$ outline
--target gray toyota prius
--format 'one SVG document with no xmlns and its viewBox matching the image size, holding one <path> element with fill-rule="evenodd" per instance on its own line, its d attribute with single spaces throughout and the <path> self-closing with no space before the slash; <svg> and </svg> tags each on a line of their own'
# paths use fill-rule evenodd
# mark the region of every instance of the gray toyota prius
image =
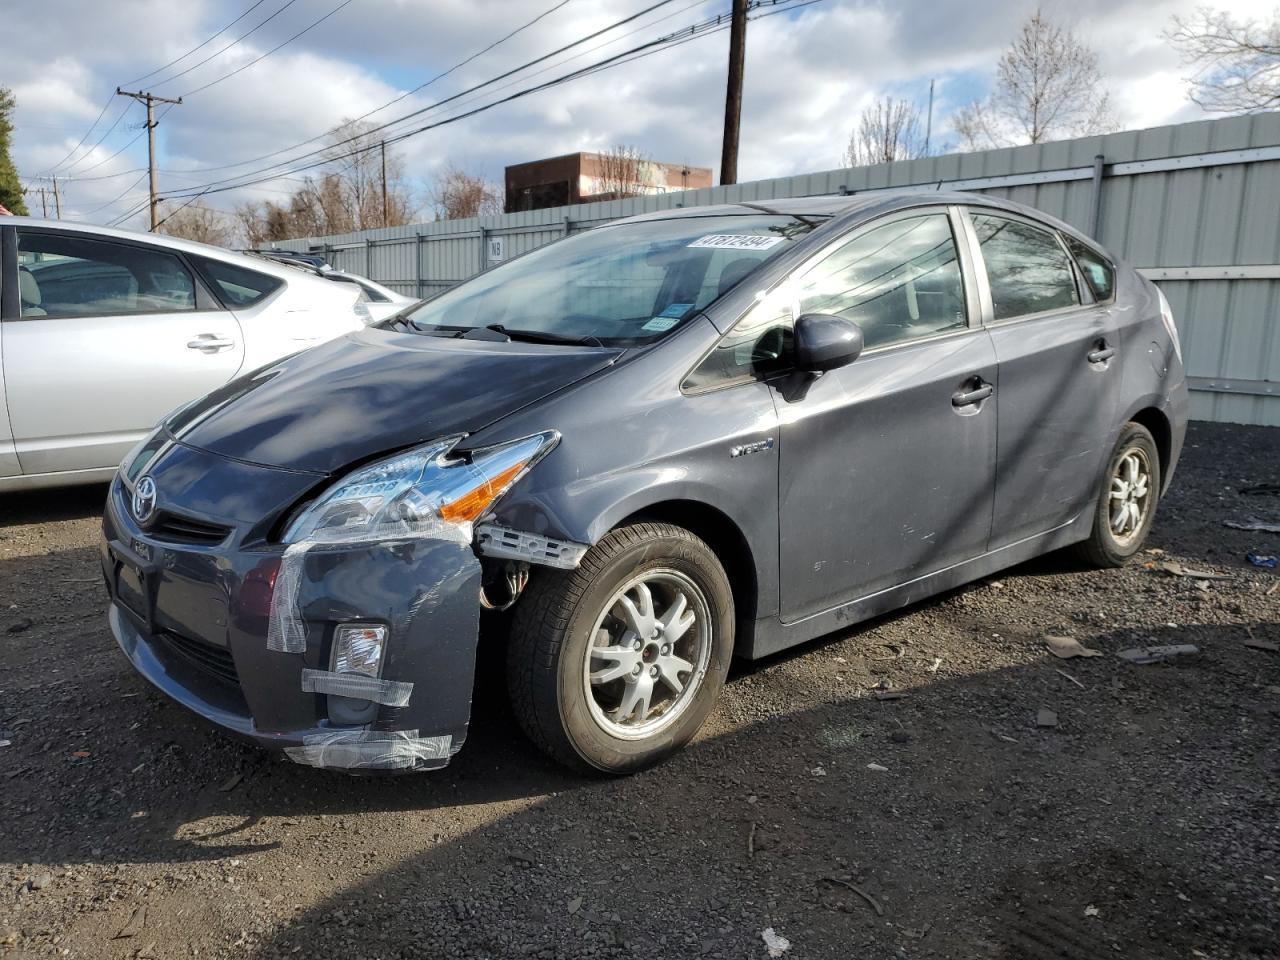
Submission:
<svg viewBox="0 0 1280 960">
<path fill-rule="evenodd" d="M 123 463 L 108 495 L 101 552 L 115 637 L 136 670 L 203 718 L 308 765 L 352 772 L 443 767 L 466 740 L 481 631 L 501 642 L 513 711 L 532 741 L 561 763 L 620 774 L 654 763 L 686 744 L 710 714 L 733 656 L 759 658 L 1061 547 L 1074 546 L 1089 563 L 1115 567 L 1142 547 L 1183 445 L 1188 402 L 1177 332 L 1165 297 L 1149 282 L 1072 227 L 1014 203 L 966 194 L 880 192 L 664 211 L 612 223 L 534 250 L 377 325 L 255 371 L 170 415 Z"/>
</svg>

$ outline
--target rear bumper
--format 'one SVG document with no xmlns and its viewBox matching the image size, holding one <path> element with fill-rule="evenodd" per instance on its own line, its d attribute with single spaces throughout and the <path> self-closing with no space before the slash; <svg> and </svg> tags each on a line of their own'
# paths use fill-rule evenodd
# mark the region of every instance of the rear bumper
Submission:
<svg viewBox="0 0 1280 960">
<path fill-rule="evenodd" d="M 352 771 L 431 769 L 444 766 L 465 741 L 469 721 L 479 620 L 480 565 L 468 544 L 426 540 L 317 549 L 297 558 L 300 582 L 294 607 L 306 642 L 288 653 L 267 648 L 273 586 L 283 557 L 279 549 L 244 550 L 226 546 L 177 545 L 154 538 L 131 521 L 118 482 L 108 497 L 100 555 L 111 598 L 109 621 L 118 645 L 137 671 L 171 699 L 225 730 L 267 748 L 284 750 L 295 762 Z M 302 675 L 329 671 L 335 627 L 348 622 L 381 623 L 390 628 L 381 676 L 398 690 L 393 705 L 313 692 Z"/>
</svg>

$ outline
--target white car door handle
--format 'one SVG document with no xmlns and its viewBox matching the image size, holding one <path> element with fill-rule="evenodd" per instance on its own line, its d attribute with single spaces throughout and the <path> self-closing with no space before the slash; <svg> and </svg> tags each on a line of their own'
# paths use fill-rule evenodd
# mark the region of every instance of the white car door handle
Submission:
<svg viewBox="0 0 1280 960">
<path fill-rule="evenodd" d="M 204 352 L 214 353 L 224 349 L 233 348 L 236 344 L 236 340 L 216 334 L 207 333 L 198 335 L 195 339 L 188 341 L 187 346 L 190 349 L 200 350 Z"/>
</svg>

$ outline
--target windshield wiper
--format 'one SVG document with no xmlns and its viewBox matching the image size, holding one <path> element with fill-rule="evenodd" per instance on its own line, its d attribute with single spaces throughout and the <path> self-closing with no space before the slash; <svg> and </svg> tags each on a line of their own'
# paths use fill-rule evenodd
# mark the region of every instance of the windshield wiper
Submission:
<svg viewBox="0 0 1280 960">
<path fill-rule="evenodd" d="M 603 342 L 595 336 L 573 337 L 548 332 L 531 330 L 510 329 L 499 323 L 485 325 L 484 329 L 506 335 L 510 340 L 538 343 L 604 347 Z"/>
<path fill-rule="evenodd" d="M 426 335 L 448 338 L 458 338 L 462 336 L 468 331 L 476 328 L 462 325 L 433 324 L 422 326 L 413 321 L 411 317 L 404 315 L 397 317 L 405 323 L 405 328 L 414 332 Z"/>
</svg>

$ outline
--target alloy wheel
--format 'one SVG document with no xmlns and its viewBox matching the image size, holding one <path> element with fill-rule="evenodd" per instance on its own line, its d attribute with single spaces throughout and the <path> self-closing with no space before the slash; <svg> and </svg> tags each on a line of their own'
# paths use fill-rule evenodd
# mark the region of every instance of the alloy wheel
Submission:
<svg viewBox="0 0 1280 960">
<path fill-rule="evenodd" d="M 1134 445 L 1126 449 L 1117 462 L 1110 481 L 1109 520 L 1111 533 L 1120 545 L 1125 545 L 1138 535 L 1143 528 L 1152 499 L 1152 476 L 1150 464 L 1146 451 Z"/>
<path fill-rule="evenodd" d="M 672 725 L 691 703 L 705 675 L 712 649 L 710 608 L 701 589 L 685 574 L 666 568 L 648 570 L 623 584 L 605 605 L 594 626 L 583 669 L 584 692 L 592 719 L 609 735 L 622 739 L 645 739 Z"/>
</svg>

